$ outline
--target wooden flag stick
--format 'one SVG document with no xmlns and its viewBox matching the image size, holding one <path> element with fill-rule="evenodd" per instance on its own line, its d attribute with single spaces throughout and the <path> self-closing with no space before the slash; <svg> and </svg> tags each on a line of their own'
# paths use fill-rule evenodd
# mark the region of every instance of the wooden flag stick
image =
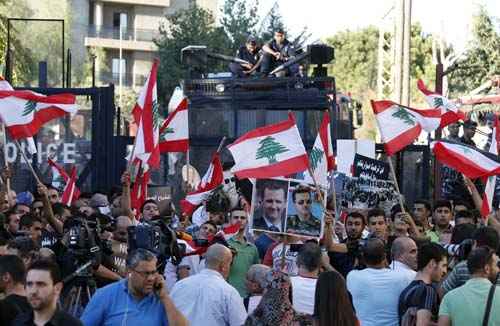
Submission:
<svg viewBox="0 0 500 326">
<path fill-rule="evenodd" d="M 38 184 L 42 184 L 41 180 L 40 179 L 33 168 L 26 155 L 22 149 L 17 139 L 14 139 L 13 141 L 16 146 L 18 150 L 21 154 L 23 158 L 27 164 L 35 179 L 37 183 Z"/>
<path fill-rule="evenodd" d="M 5 124 L 3 122 L 1 125 L 2 131 L 3 151 L 4 156 L 4 160 L 5 168 L 8 169 L 8 158 L 7 141 Z M 10 200 L 10 188 L 11 190 L 10 183 L 10 179 L 8 176 L 5 181 L 7 190 L 7 196 Z"/>
<path fill-rule="evenodd" d="M 393 164 L 392 160 L 390 156 L 387 156 L 387 160 L 389 165 L 394 184 L 398 195 L 398 200 L 401 208 L 401 212 L 404 213 L 406 213 L 403 203 L 402 196 L 400 192 L 400 191 L 397 179 L 393 165 Z"/>
<path fill-rule="evenodd" d="M 228 138 L 225 136 L 224 136 L 219 144 L 217 151 L 217 153 L 221 153 L 220 152 L 222 149 L 226 139 Z"/>
</svg>

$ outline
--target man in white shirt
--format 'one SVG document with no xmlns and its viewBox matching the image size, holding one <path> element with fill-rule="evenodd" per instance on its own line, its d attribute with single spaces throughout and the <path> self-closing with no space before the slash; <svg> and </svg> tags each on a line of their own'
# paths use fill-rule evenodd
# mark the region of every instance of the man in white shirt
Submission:
<svg viewBox="0 0 500 326">
<path fill-rule="evenodd" d="M 183 279 L 176 283 L 172 291 L 171 296 L 173 301 L 176 306 L 189 321 L 191 325 L 218 326 L 226 325 L 229 326 L 240 326 L 245 322 L 247 315 L 242 299 L 236 289 L 226 282 L 229 273 L 232 260 L 232 252 L 226 247 L 219 244 L 215 244 L 210 246 L 205 256 L 206 264 L 206 268 L 197 274 Z"/>
<path fill-rule="evenodd" d="M 417 255 L 418 251 L 415 241 L 408 237 L 399 237 L 392 243 L 391 251 L 392 261 L 389 268 L 401 274 L 405 275 L 409 282 L 411 282 L 414 280 L 417 273 L 415 270 L 417 266 Z"/>
<path fill-rule="evenodd" d="M 292 297 L 293 307 L 296 312 L 309 315 L 312 315 L 314 312 L 315 292 L 317 280 L 321 263 L 321 250 L 318 244 L 311 242 L 306 242 L 300 250 L 297 260 L 298 268 L 298 275 L 290 277 L 292 285 Z"/>
<path fill-rule="evenodd" d="M 347 287 L 352 296 L 354 308 L 361 325 L 366 326 L 399 326 L 398 309 L 398 301 L 401 293 L 409 283 L 405 275 L 387 268 L 387 265 L 384 242 L 377 238 L 372 238 L 367 240 L 362 249 L 363 256 L 367 268 L 363 270 L 352 270 L 347 276 Z"/>
</svg>

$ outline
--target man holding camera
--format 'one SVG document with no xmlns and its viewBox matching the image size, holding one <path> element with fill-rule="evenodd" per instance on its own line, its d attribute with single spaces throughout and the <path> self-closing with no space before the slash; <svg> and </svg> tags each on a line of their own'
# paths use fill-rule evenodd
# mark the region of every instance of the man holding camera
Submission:
<svg viewBox="0 0 500 326">
<path fill-rule="evenodd" d="M 85 326 L 112 325 L 187 325 L 187 321 L 174 305 L 166 289 L 166 282 L 157 271 L 157 257 L 152 253 L 144 249 L 138 249 L 128 254 L 127 259 L 128 277 L 98 290 L 88 304 L 81 318 Z"/>
</svg>

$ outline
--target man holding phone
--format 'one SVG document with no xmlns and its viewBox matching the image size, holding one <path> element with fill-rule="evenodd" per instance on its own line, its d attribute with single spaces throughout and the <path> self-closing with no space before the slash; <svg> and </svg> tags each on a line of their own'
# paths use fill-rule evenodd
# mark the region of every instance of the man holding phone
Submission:
<svg viewBox="0 0 500 326">
<path fill-rule="evenodd" d="M 138 249 L 128 254 L 127 261 L 128 277 L 98 290 L 88 304 L 81 318 L 85 326 L 112 325 L 167 325 L 182 326 L 187 325 L 187 321 L 173 303 L 166 289 L 165 279 L 157 271 L 157 257 L 152 253 L 144 249 Z"/>
</svg>

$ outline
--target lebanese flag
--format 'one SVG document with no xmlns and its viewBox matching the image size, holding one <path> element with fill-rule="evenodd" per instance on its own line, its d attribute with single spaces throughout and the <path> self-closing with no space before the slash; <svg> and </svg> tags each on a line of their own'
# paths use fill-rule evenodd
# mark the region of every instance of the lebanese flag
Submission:
<svg viewBox="0 0 500 326">
<path fill-rule="evenodd" d="M 441 109 L 415 109 L 401 106 L 394 102 L 386 100 L 376 101 L 371 100 L 371 104 L 376 118 L 387 155 L 391 156 L 413 142 L 420 134 L 422 129 L 428 132 L 432 132 L 439 127 L 441 119 Z"/>
<path fill-rule="evenodd" d="M 174 111 L 170 113 L 160 129 L 160 138 L 159 142 L 160 149 L 160 153 L 173 152 L 187 152 L 189 148 L 189 139 L 188 116 L 188 105 L 187 98 L 184 97 L 181 90 L 178 86 L 173 94 L 169 103 L 169 107 L 175 107 Z"/>
<path fill-rule="evenodd" d="M 66 185 L 65 186 L 64 191 L 66 191 L 66 189 L 71 181 L 71 177 L 63 168 L 50 158 L 47 159 L 48 163 L 52 168 L 53 174 L 55 178 L 53 177 L 52 185 L 56 187 L 58 187 L 53 183 L 56 182 L 60 182 L 57 178 L 62 178 Z M 80 194 L 80 190 L 76 186 L 77 177 L 75 176 L 74 184 L 71 197 L 71 201 L 79 199 Z M 73 165 L 73 167 L 70 174 L 73 173 L 73 169 L 76 169 L 75 168 Z M 75 170 L 75 174 L 76 174 L 76 170 Z M 64 198 L 64 193 L 63 196 Z"/>
<path fill-rule="evenodd" d="M 78 189 L 76 186 L 77 176 L 76 172 L 76 168 L 74 165 L 71 170 L 70 176 L 66 183 L 61 199 L 61 201 L 64 205 L 71 206 L 74 200 L 77 200 L 80 194 Z"/>
<path fill-rule="evenodd" d="M 160 108 L 157 98 L 157 73 L 159 61 L 155 59 L 150 73 L 140 93 L 136 104 L 132 112 L 134 120 L 138 127 L 135 143 L 135 149 L 131 159 L 137 158 L 147 165 L 151 168 L 160 168 L 159 132 L 161 123 Z"/>
<path fill-rule="evenodd" d="M 472 179 L 483 178 L 500 174 L 500 162 L 496 156 L 478 149 L 472 146 L 447 140 L 431 141 L 431 147 L 436 157 L 440 162 Z"/>
<path fill-rule="evenodd" d="M 147 189 L 150 178 L 150 171 L 147 165 L 141 161 L 137 162 L 138 166 L 138 170 L 136 178 L 132 188 L 130 196 L 131 200 L 131 207 L 136 210 L 136 215 L 138 216 L 140 212 L 141 207 L 147 198 Z"/>
<path fill-rule="evenodd" d="M 212 161 L 208 169 L 197 188 L 197 190 L 188 194 L 187 194 L 186 198 L 180 201 L 181 208 L 184 213 L 189 216 L 203 201 L 205 201 L 215 188 L 222 184 L 223 180 L 223 170 L 219 155 L 219 153 L 215 153 L 212 159 Z"/>
<path fill-rule="evenodd" d="M 310 183 L 316 182 L 324 187 L 328 187 L 328 179 L 327 181 L 328 172 L 334 170 L 335 159 L 333 153 L 333 148 L 331 139 L 330 124 L 330 119 L 328 111 L 325 112 L 313 147 L 309 155 L 309 163 L 314 176 L 314 181 L 308 170 L 304 172 L 304 180 Z"/>
<path fill-rule="evenodd" d="M 195 241 L 191 240 L 185 240 L 188 244 L 193 250 L 183 256 L 199 255 L 203 255 L 208 249 L 212 244 L 219 242 L 222 238 L 226 241 L 236 235 L 239 231 L 240 227 L 240 223 L 234 223 L 236 224 L 229 225 L 225 227 L 214 235 L 208 238 L 208 245 L 197 247 Z"/>
<path fill-rule="evenodd" d="M 481 209 L 481 214 L 485 219 L 493 210 L 492 206 L 495 189 L 497 176 L 490 176 L 487 180 L 483 197 Z M 498 157 L 498 142 L 500 139 L 500 127 L 499 122 L 498 115 L 495 114 L 495 119 L 494 126 L 492 132 L 492 137 L 489 152 L 490 153 Z"/>
<path fill-rule="evenodd" d="M 454 123 L 460 120 L 467 120 L 466 114 L 458 108 L 456 104 L 445 97 L 437 93 L 431 91 L 427 89 L 423 81 L 420 78 L 417 82 L 417 86 L 420 91 L 424 94 L 427 102 L 431 107 L 440 109 L 442 114 L 441 118 L 440 129 L 446 126 L 449 124 Z"/>
<path fill-rule="evenodd" d="M 75 103 L 76 99 L 73 94 L 62 94 L 47 96 L 24 90 L 20 91 L 12 90 L 0 90 L 0 117 L 4 123 L 10 135 L 14 139 L 18 139 L 30 137 L 36 134 L 41 127 L 46 123 L 54 119 L 62 117 L 69 113 L 72 117 L 78 111 L 78 107 Z"/>
<path fill-rule="evenodd" d="M 309 163 L 307 154 L 302 141 L 293 115 L 290 113 L 288 119 L 275 124 L 255 129 L 245 134 L 239 138 L 233 143 L 227 147 L 235 160 L 235 164 L 231 170 L 239 179 L 248 178 L 268 178 L 287 175 L 307 170 Z"/>
</svg>

